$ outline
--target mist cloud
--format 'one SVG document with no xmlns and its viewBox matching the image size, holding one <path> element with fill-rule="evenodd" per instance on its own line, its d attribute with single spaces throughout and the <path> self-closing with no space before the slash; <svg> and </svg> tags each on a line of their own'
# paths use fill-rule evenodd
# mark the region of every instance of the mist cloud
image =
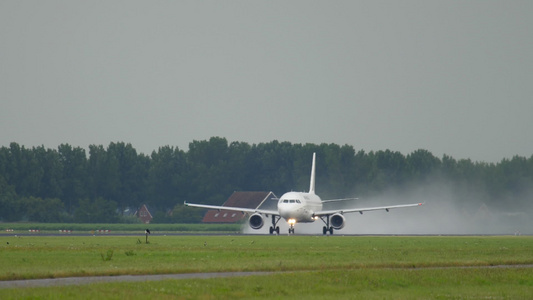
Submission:
<svg viewBox="0 0 533 300">
<path fill-rule="evenodd" d="M 393 189 L 372 197 L 332 204 L 323 209 L 337 209 L 349 207 L 363 208 L 368 207 L 414 203 L 424 203 L 424 206 L 395 209 L 388 211 L 369 211 L 362 214 L 356 213 L 345 214 L 346 224 L 343 229 L 334 231 L 334 235 L 352 234 L 419 235 L 427 234 L 458 235 L 494 234 L 532 234 L 533 223 L 528 216 L 529 207 L 510 207 L 506 209 L 491 207 L 483 201 L 486 196 L 482 193 L 466 189 L 459 190 L 444 182 L 435 182 L 423 184 L 417 184 L 401 190 Z M 296 234 L 321 234 L 324 223 L 318 219 L 315 223 L 304 223 L 296 224 L 295 229 Z M 268 234 L 270 219 L 265 219 L 265 226 L 260 230 L 252 230 L 246 223 L 243 229 L 243 233 L 263 233 Z M 284 219 L 279 221 L 280 233 L 287 234 L 288 227 Z M 523 197 L 531 197 L 531 193 Z"/>
</svg>

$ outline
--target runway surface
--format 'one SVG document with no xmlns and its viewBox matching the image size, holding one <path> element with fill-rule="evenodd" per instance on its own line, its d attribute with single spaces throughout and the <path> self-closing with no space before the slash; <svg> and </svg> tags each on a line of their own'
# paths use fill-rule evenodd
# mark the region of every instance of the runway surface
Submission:
<svg viewBox="0 0 533 300">
<path fill-rule="evenodd" d="M 23 280 L 0 281 L 0 288 L 17 288 L 40 287 L 78 285 L 95 283 L 122 282 L 140 282 L 173 279 L 200 279 L 219 278 L 232 277 L 253 276 L 273 274 L 271 272 L 222 272 L 218 273 L 199 273 L 177 274 L 145 275 L 131 275 L 109 276 L 79 277 L 55 278 Z"/>
<path fill-rule="evenodd" d="M 20 288 L 43 287 L 57 286 L 80 285 L 95 283 L 120 282 L 140 282 L 164 280 L 173 279 L 177 280 L 182 279 L 198 279 L 221 278 L 233 277 L 254 276 L 261 276 L 274 274 L 282 272 L 221 272 L 219 273 L 198 273 L 176 274 L 144 275 L 131 275 L 109 276 L 79 277 L 22 280 L 0 281 L 0 289 L 5 288 Z M 533 268 L 531 263 L 526 265 L 504 265 L 482 266 L 464 266 L 442 267 L 412 268 L 412 270 L 435 269 L 457 269 L 480 268 L 484 269 L 503 268 Z M 308 271 L 291 271 L 292 273 L 299 272 L 310 272 Z"/>
</svg>

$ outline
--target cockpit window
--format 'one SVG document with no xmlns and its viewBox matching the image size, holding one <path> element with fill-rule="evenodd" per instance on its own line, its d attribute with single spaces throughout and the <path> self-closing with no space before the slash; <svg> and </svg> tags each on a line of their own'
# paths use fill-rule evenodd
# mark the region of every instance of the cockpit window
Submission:
<svg viewBox="0 0 533 300">
<path fill-rule="evenodd" d="M 281 202 L 284 203 L 297 203 L 301 204 L 301 201 L 297 199 L 285 199 Z"/>
</svg>

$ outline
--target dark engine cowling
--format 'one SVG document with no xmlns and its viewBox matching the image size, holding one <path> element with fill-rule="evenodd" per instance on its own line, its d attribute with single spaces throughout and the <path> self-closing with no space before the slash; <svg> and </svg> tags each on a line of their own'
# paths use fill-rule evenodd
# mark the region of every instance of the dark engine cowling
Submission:
<svg viewBox="0 0 533 300">
<path fill-rule="evenodd" d="M 254 229 L 259 229 L 263 227 L 264 223 L 263 218 L 261 215 L 261 214 L 256 213 L 252 215 L 251 215 L 249 219 L 249 226 Z"/>
<path fill-rule="evenodd" d="M 330 223 L 332 227 L 336 230 L 342 229 L 345 225 L 345 219 L 343 215 L 338 213 L 333 215 L 330 218 Z"/>
</svg>

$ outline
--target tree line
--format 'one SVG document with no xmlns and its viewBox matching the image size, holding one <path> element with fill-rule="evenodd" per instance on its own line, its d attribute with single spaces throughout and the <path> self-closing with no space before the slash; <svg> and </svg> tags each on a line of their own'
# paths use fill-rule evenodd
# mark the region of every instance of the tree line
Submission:
<svg viewBox="0 0 533 300">
<path fill-rule="evenodd" d="M 0 221 L 73 222 L 134 222 L 125 212 L 135 210 L 143 204 L 148 204 L 154 216 L 154 222 L 200 222 L 203 212 L 182 207 L 184 200 L 198 203 L 221 204 L 235 191 L 272 191 L 279 196 L 289 190 L 304 191 L 308 189 L 312 153 L 317 152 L 317 191 L 323 199 L 350 197 L 368 197 L 390 190 L 403 190 L 413 186 L 441 182 L 449 186 L 459 196 L 455 199 L 466 204 L 474 198 L 468 195 L 481 195 L 485 204 L 496 209 L 510 207 L 530 210 L 533 206 L 533 155 L 529 158 L 517 156 L 496 163 L 474 162 L 469 159 L 457 160 L 447 155 L 440 158 L 425 150 L 420 149 L 406 155 L 390 150 L 365 152 L 348 145 L 324 144 L 297 144 L 275 141 L 251 145 L 243 142 L 228 142 L 225 138 L 213 137 L 208 140 L 190 142 L 188 152 L 171 146 L 163 146 L 148 155 L 138 153 L 132 145 L 122 142 L 111 143 L 105 148 L 101 145 L 90 145 L 87 150 L 62 143 L 57 149 L 47 149 L 43 146 L 27 148 L 16 143 L 0 148 Z"/>
</svg>

